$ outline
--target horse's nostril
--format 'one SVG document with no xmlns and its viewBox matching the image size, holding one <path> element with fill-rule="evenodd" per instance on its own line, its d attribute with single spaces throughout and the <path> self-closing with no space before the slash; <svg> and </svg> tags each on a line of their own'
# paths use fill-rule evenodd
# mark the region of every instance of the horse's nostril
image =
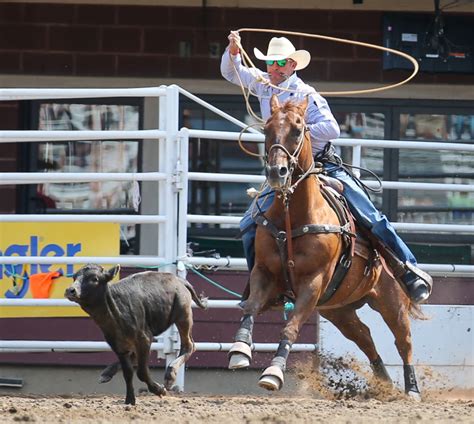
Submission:
<svg viewBox="0 0 474 424">
<path fill-rule="evenodd" d="M 281 167 L 279 171 L 280 176 L 283 177 L 287 175 L 288 171 L 287 167 Z"/>
</svg>

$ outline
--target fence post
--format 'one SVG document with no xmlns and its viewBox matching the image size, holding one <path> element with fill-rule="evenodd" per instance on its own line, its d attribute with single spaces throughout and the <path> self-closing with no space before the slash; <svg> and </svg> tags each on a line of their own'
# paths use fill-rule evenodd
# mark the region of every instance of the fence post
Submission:
<svg viewBox="0 0 474 424">
<path fill-rule="evenodd" d="M 166 173 L 166 180 L 162 182 L 159 192 L 159 213 L 166 216 L 165 222 L 159 229 L 159 237 L 158 256 L 164 257 L 166 264 L 162 269 L 176 274 L 176 266 L 173 265 L 177 258 L 178 232 L 178 191 L 176 187 L 176 177 L 179 167 L 178 153 L 179 149 L 178 131 L 179 121 L 179 91 L 177 85 L 166 86 L 166 97 L 160 97 L 159 118 L 159 126 L 166 131 L 165 143 L 160 143 L 159 154 L 159 160 L 160 172 Z M 179 332 L 174 324 L 161 335 L 164 345 L 163 353 L 166 359 L 166 367 L 177 358 L 180 348 Z M 184 391 L 184 367 L 180 367 L 175 386 L 180 391 Z"/>
</svg>

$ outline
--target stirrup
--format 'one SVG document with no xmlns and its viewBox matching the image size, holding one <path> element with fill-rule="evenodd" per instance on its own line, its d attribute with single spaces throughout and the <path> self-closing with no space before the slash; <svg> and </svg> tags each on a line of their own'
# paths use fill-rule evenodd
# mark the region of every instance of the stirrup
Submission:
<svg viewBox="0 0 474 424">
<path fill-rule="evenodd" d="M 407 287 L 408 293 L 410 298 L 413 302 L 418 304 L 423 302 L 427 300 L 430 295 L 431 291 L 430 291 L 429 286 L 425 281 L 420 278 L 416 278 L 415 280 L 410 283 Z"/>
<path fill-rule="evenodd" d="M 432 291 L 433 281 L 431 276 L 427 273 L 421 270 L 421 269 L 407 261 L 404 265 L 407 269 L 424 282 L 425 282 L 428 288 L 428 296 L 430 295 Z M 415 279 L 414 282 L 416 281 Z"/>
</svg>

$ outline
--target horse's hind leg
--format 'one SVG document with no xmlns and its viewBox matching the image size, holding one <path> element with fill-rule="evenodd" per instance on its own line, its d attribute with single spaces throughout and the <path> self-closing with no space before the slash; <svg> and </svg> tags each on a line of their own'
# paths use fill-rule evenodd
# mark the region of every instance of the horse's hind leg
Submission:
<svg viewBox="0 0 474 424">
<path fill-rule="evenodd" d="M 406 394 L 416 400 L 420 400 L 421 398 L 412 361 L 413 353 L 409 315 L 410 301 L 398 284 L 388 276 L 385 272 L 376 288 L 379 294 L 377 297 L 370 298 L 368 302 L 371 307 L 380 313 L 385 322 L 392 332 L 395 338 L 395 345 L 403 361 L 405 389 Z"/>
<path fill-rule="evenodd" d="M 319 311 L 320 315 L 327 319 L 339 329 L 346 338 L 354 342 L 369 359 L 372 369 L 376 378 L 391 383 L 391 379 L 380 356 L 377 351 L 369 329 L 359 318 L 354 307 L 350 305 L 341 308 L 330 310 Z"/>
</svg>

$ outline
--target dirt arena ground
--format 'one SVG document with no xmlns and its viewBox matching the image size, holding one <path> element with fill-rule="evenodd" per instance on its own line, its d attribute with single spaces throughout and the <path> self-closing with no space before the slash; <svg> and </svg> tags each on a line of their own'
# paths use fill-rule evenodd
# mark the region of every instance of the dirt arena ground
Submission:
<svg viewBox="0 0 474 424">
<path fill-rule="evenodd" d="M 274 392 L 262 391 L 262 395 L 223 395 L 192 393 L 170 393 L 160 399 L 136 385 L 137 401 L 135 406 L 124 405 L 125 386 L 122 395 L 111 394 L 93 395 L 0 395 L 0 423 L 28 422 L 49 423 L 150 423 L 160 421 L 168 424 L 179 423 L 233 424 L 238 423 L 321 423 L 341 424 L 354 423 L 438 423 L 474 423 L 474 389 L 461 390 L 445 387 L 430 390 L 424 387 L 421 403 L 411 400 L 397 387 L 385 385 L 374 381 L 371 374 L 357 368 L 357 363 L 352 362 L 350 368 L 339 360 L 328 361 L 324 360 L 324 369 L 331 372 L 308 372 L 308 364 L 299 364 L 289 372 L 297 383 L 290 391 Z"/>
<path fill-rule="evenodd" d="M 124 405 L 122 396 L 50 397 L 18 397 L 6 396 L 0 397 L 0 422 L 5 423 L 30 422 L 47 423 L 121 423 L 125 422 L 144 423 L 159 422 L 172 423 L 296 423 L 411 423 L 425 422 L 436 423 L 474 423 L 474 399 L 466 399 L 464 395 L 449 394 L 445 400 L 435 396 L 416 403 L 399 396 L 388 400 L 368 399 L 330 400 L 304 396 L 296 396 L 292 397 L 276 395 L 268 396 L 218 396 L 172 395 L 160 398 L 147 394 L 141 394 L 137 399 L 136 407 Z"/>
<path fill-rule="evenodd" d="M 0 394 L 0 423 L 30 422 L 45 423 L 142 423 L 163 422 L 168 424 L 199 423 L 213 424 L 256 423 L 329 423 L 333 424 L 364 423 L 405 424 L 422 423 L 474 423 L 474 389 L 458 389 L 447 386 L 442 379 L 429 369 L 420 369 L 419 383 L 422 390 L 422 399 L 418 402 L 408 398 L 396 383 L 392 386 L 375 381 L 370 370 L 352 359 L 325 357 L 320 355 L 315 362 L 302 361 L 287 371 L 288 383 L 282 391 L 278 392 L 245 393 L 220 395 L 215 393 L 188 392 L 184 393 L 169 393 L 161 398 L 147 392 L 142 383 L 135 384 L 137 402 L 135 406 L 124 405 L 125 386 L 118 375 L 114 381 L 123 390 L 122 394 L 99 394 L 91 392 L 62 394 Z M 227 384 L 235 384 L 235 375 L 227 375 Z"/>
</svg>

